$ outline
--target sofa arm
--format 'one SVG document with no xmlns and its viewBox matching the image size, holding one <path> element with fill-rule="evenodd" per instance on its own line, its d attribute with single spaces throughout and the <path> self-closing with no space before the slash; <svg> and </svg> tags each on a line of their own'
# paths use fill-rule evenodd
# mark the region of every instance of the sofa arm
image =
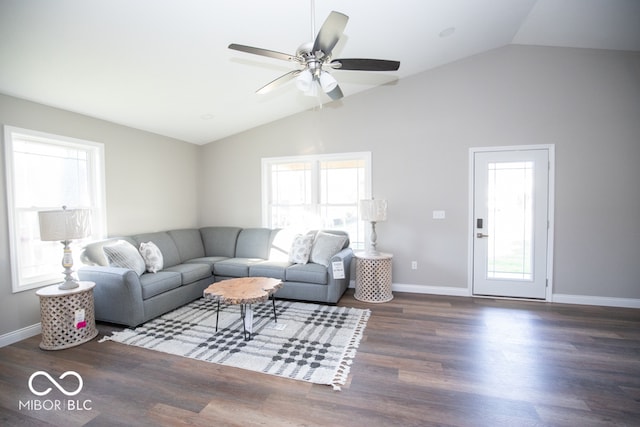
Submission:
<svg viewBox="0 0 640 427">
<path fill-rule="evenodd" d="M 85 281 L 91 281 L 95 283 L 94 296 L 95 316 L 97 320 L 131 326 L 136 326 L 144 322 L 144 311 L 141 287 L 139 277 L 133 270 L 123 268 L 99 266 L 84 266 L 77 270 L 79 279 Z"/>
<path fill-rule="evenodd" d="M 329 276 L 331 280 L 344 280 L 342 279 L 335 279 L 333 275 L 333 262 L 341 261 L 344 266 L 344 270 L 345 278 L 348 282 L 350 278 L 350 267 L 351 261 L 353 257 L 353 252 L 351 248 L 345 248 L 336 254 L 331 258 L 330 263 L 328 267 Z"/>
<path fill-rule="evenodd" d="M 353 256 L 353 252 L 351 248 L 343 249 L 332 257 L 327 268 L 329 277 L 328 286 L 328 303 L 337 303 L 348 287 L 350 282 L 351 262 Z M 342 262 L 344 269 L 344 278 L 338 279 L 334 277 L 333 262 Z"/>
</svg>

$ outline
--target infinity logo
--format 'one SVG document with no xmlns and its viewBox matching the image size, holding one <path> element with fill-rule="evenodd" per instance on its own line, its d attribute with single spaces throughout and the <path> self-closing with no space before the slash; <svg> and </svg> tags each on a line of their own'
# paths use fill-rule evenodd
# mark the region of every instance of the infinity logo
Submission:
<svg viewBox="0 0 640 427">
<path fill-rule="evenodd" d="M 34 395 L 41 396 L 47 395 L 51 392 L 52 388 L 50 387 L 45 390 L 41 392 L 35 390 L 33 386 L 33 382 L 34 378 L 40 375 L 45 377 L 61 392 L 67 396 L 74 396 L 80 393 L 83 387 L 83 381 L 81 376 L 77 372 L 73 371 L 67 371 L 62 374 L 58 379 L 63 379 L 69 375 L 73 376 L 77 378 L 79 383 L 78 388 L 75 390 L 70 392 L 66 390 L 53 378 L 45 371 L 37 371 L 32 374 L 29 379 L 28 385 L 30 390 Z"/>
</svg>

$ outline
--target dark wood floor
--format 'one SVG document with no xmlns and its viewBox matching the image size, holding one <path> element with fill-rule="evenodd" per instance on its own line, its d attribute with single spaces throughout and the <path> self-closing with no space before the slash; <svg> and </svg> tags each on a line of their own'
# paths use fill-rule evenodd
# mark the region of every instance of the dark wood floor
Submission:
<svg viewBox="0 0 640 427">
<path fill-rule="evenodd" d="M 393 302 L 375 305 L 356 301 L 351 289 L 338 304 L 371 309 L 372 313 L 346 385 L 340 393 L 327 386 L 314 385 L 202 362 L 110 342 L 99 343 L 97 339 L 77 347 L 60 351 L 43 351 L 38 348 L 39 336 L 0 349 L 0 425 L 114 426 L 159 425 L 216 426 L 220 425 L 345 426 L 403 425 L 408 426 L 640 426 L 640 310 L 396 293 Z M 74 399 L 87 410 L 29 410 L 18 406 L 34 397 L 27 387 L 30 375 L 39 370 L 59 374 L 72 369 L 81 375 L 85 384 L 79 396 L 68 398 L 55 389 L 50 395 L 58 399 Z M 114 329 L 112 325 L 98 324 L 102 336 Z"/>
</svg>

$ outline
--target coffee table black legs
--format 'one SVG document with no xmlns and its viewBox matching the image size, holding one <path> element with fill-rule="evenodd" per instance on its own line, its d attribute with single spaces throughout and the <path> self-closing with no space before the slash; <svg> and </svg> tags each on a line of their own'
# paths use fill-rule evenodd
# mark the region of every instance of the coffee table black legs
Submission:
<svg viewBox="0 0 640 427">
<path fill-rule="evenodd" d="M 275 301 L 275 296 L 272 294 L 271 296 L 273 304 L 274 322 L 277 323 L 277 317 Z"/>
<path fill-rule="evenodd" d="M 243 332 L 244 340 L 247 341 L 251 340 L 252 336 L 253 318 L 253 312 L 251 304 L 240 304 L 240 313 L 243 325 Z M 277 319 L 276 304 L 275 296 L 271 295 L 273 311 L 274 318 L 274 322 L 277 323 Z M 218 327 L 220 307 L 220 300 L 217 301 L 216 322 L 216 327 L 215 331 L 218 332 Z"/>
<path fill-rule="evenodd" d="M 219 318 L 220 304 L 220 300 L 218 299 L 217 303 L 216 320 L 216 333 L 218 330 L 218 322 Z"/>
</svg>

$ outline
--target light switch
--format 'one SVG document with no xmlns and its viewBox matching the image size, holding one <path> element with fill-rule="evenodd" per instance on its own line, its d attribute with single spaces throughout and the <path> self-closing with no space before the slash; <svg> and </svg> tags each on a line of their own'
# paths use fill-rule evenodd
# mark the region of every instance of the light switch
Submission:
<svg viewBox="0 0 640 427">
<path fill-rule="evenodd" d="M 445 219 L 446 215 L 444 210 L 434 210 L 433 213 L 433 219 Z"/>
</svg>

